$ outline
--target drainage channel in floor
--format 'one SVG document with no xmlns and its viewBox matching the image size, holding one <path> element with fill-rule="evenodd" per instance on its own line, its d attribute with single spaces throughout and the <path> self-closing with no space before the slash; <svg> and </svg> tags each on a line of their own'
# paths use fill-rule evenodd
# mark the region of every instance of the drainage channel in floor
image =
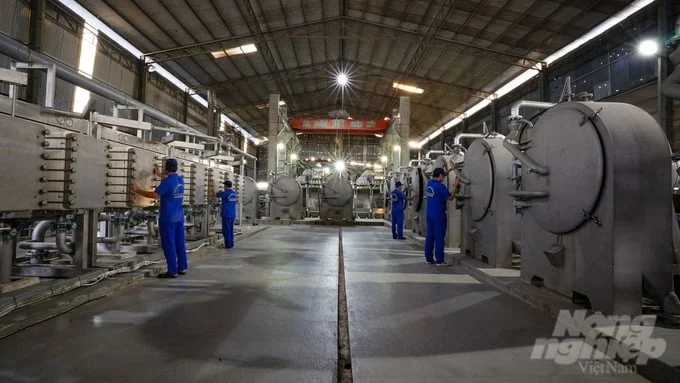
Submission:
<svg viewBox="0 0 680 383">
<path fill-rule="evenodd" d="M 339 229 L 339 244 L 338 253 L 339 257 L 338 280 L 338 370 L 337 383 L 348 383 L 353 382 L 349 332 L 348 310 L 345 283 L 344 262 L 342 232 L 342 226 Z"/>
</svg>

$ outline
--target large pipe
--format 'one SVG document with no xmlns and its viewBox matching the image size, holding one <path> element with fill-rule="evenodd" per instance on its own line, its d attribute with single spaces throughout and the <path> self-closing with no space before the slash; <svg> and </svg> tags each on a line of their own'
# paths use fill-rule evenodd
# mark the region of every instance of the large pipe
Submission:
<svg viewBox="0 0 680 383">
<path fill-rule="evenodd" d="M 67 240 L 66 232 L 58 231 L 56 234 L 56 248 L 62 253 L 66 254 L 71 255 L 75 253 L 75 249 L 74 248 L 73 243 L 69 243 Z"/>
<path fill-rule="evenodd" d="M 433 150 L 426 152 L 425 157 L 426 158 L 430 158 L 430 155 L 433 154 L 440 154 L 445 155 L 446 153 L 445 151 L 439 150 Z"/>
<path fill-rule="evenodd" d="M 34 228 L 31 237 L 31 242 L 44 242 L 46 233 L 52 226 L 54 224 L 54 220 L 43 220 L 38 223 Z"/>
<path fill-rule="evenodd" d="M 454 146 L 461 146 L 460 141 L 464 138 L 483 138 L 487 136 L 486 134 L 474 133 L 460 133 L 455 136 L 454 141 Z"/>
<path fill-rule="evenodd" d="M 519 113 L 521 108 L 526 107 L 541 109 L 547 109 L 552 107 L 556 105 L 555 103 L 544 102 L 536 101 L 520 100 L 511 105 L 511 117 L 523 117 Z"/>
<path fill-rule="evenodd" d="M 175 119 L 152 107 L 142 103 L 134 99 L 130 96 L 103 83 L 93 79 L 90 79 L 80 74 L 75 70 L 49 57 L 29 49 L 21 43 L 14 40 L 6 35 L 0 34 L 0 53 L 4 54 L 18 61 L 36 63 L 46 65 L 56 65 L 56 76 L 72 84 L 111 100 L 121 105 L 132 106 L 142 111 L 146 115 L 170 126 L 185 130 L 189 133 L 201 136 L 205 134 L 190 126 Z"/>
<path fill-rule="evenodd" d="M 116 235 L 111 237 L 98 237 L 97 240 L 98 243 L 113 244 L 117 243 L 121 241 L 123 237 L 125 229 L 125 224 L 118 224 L 117 227 Z"/>
</svg>

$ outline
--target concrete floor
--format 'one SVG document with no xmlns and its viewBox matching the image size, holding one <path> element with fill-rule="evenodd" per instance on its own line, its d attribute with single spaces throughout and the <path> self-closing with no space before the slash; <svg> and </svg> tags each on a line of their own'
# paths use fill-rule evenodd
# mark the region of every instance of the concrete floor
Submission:
<svg viewBox="0 0 680 383">
<path fill-rule="evenodd" d="M 187 275 L 174 280 L 147 280 L 119 293 L 84 306 L 0 341 L 0 382 L 40 382 L 63 383 L 104 382 L 334 382 L 337 374 L 337 299 L 339 236 L 338 227 L 274 226 L 238 244 L 235 249 L 191 264 Z M 419 247 L 406 241 L 394 241 L 386 228 L 366 227 L 342 228 L 354 382 L 534 382 L 645 381 L 637 375 L 585 375 L 577 365 L 560 366 L 551 361 L 529 360 L 534 339 L 551 335 L 555 321 L 515 299 L 476 280 L 457 267 L 440 268 L 425 264 Z"/>
</svg>

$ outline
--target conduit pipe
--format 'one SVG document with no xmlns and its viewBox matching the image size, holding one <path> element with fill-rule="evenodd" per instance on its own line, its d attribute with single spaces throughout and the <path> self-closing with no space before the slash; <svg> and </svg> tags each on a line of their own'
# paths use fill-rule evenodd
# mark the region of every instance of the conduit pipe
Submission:
<svg viewBox="0 0 680 383">
<path fill-rule="evenodd" d="M 47 56 L 31 50 L 21 43 L 14 40 L 6 35 L 0 34 L 0 53 L 4 54 L 15 60 L 25 62 L 56 66 L 56 76 L 72 84 L 111 100 L 121 105 L 131 106 L 140 110 L 146 115 L 172 127 L 188 131 L 185 133 L 200 136 L 205 136 L 205 134 L 194 128 L 167 115 L 159 110 L 138 101 L 126 94 L 94 79 L 90 79 L 82 75 L 76 70 L 65 65 Z"/>
<path fill-rule="evenodd" d="M 517 117 L 521 118 L 520 112 L 521 108 L 525 107 L 529 107 L 539 109 L 547 109 L 552 107 L 556 105 L 555 103 L 543 102 L 538 101 L 520 100 L 511 105 L 511 113 L 510 117 L 518 118 Z"/>
</svg>

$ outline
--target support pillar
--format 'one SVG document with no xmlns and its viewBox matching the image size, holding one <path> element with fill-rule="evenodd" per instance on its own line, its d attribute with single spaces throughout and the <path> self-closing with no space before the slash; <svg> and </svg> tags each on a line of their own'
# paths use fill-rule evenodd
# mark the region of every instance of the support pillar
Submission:
<svg viewBox="0 0 680 383">
<path fill-rule="evenodd" d="M 410 97 L 406 96 L 400 96 L 399 113 L 399 125 L 397 131 L 400 141 L 400 157 L 399 166 L 407 166 L 410 160 L 410 148 L 408 143 L 410 135 Z"/>
<path fill-rule="evenodd" d="M 491 104 L 491 131 L 498 132 L 500 132 L 500 127 L 498 115 L 498 109 L 499 103 L 498 99 L 494 99 Z"/>
<path fill-rule="evenodd" d="M 669 74 L 670 65 L 667 55 L 664 51 L 658 58 L 657 69 L 657 101 L 658 105 L 657 114 L 657 121 L 665 133 L 670 144 L 673 145 L 674 138 L 673 125 L 673 113 L 672 100 L 664 95 L 661 90 L 661 86 Z M 674 20 L 671 19 L 671 0 L 657 0 L 657 14 L 658 36 L 662 39 L 672 34 L 674 26 Z"/>
<path fill-rule="evenodd" d="M 31 10 L 29 36 L 29 48 L 37 52 L 42 53 L 43 30 L 43 25 L 45 16 L 46 0 L 31 0 Z M 40 96 L 41 90 L 41 76 L 43 75 L 41 71 L 32 70 L 28 72 L 27 94 L 27 99 L 30 103 L 41 104 Z"/>
<path fill-rule="evenodd" d="M 268 138 L 267 167 L 267 176 L 273 173 L 276 173 L 278 156 L 277 139 L 280 127 L 279 115 L 278 111 L 280 94 L 270 94 L 269 101 Z"/>
<path fill-rule="evenodd" d="M 215 124 L 215 100 L 214 93 L 210 88 L 207 92 L 208 103 L 207 124 L 207 135 L 212 136 L 216 136 L 217 130 Z"/>
<path fill-rule="evenodd" d="M 538 85 L 539 99 L 540 101 L 549 102 L 550 100 L 550 86 L 548 72 L 548 67 L 544 62 L 538 76 Z"/>
<path fill-rule="evenodd" d="M 189 108 L 189 92 L 184 92 L 183 103 L 183 107 L 182 122 L 186 124 L 188 120 Z"/>
<path fill-rule="evenodd" d="M 139 74 L 137 88 L 137 95 L 136 99 L 142 103 L 146 103 L 146 99 L 148 78 L 148 67 L 144 60 L 140 58 L 137 65 Z"/>
</svg>

